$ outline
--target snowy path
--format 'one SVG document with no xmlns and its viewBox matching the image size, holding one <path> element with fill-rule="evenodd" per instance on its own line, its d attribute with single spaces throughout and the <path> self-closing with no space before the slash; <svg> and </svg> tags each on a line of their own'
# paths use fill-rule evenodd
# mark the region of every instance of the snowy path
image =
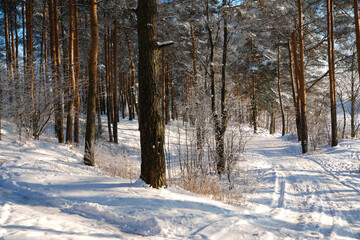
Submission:
<svg viewBox="0 0 360 240">
<path fill-rule="evenodd" d="M 247 158 L 254 160 L 253 165 L 258 167 L 263 176 L 261 185 L 254 199 L 257 212 L 254 223 L 258 227 L 265 229 L 274 234 L 274 238 L 309 239 L 340 239 L 347 238 L 360 239 L 360 176 L 353 170 L 342 171 L 333 166 L 344 160 L 349 160 L 354 151 L 344 151 L 340 146 L 329 150 L 325 153 L 319 153 L 312 155 L 301 155 L 299 146 L 290 141 L 258 135 L 248 144 Z M 328 162 L 328 169 L 324 163 Z"/>
<path fill-rule="evenodd" d="M 45 239 L 43 240 L 64 239 L 78 240 L 83 239 L 141 239 L 160 240 L 167 239 L 218 240 L 259 239 L 360 239 L 360 176 L 356 170 L 360 153 L 360 142 L 352 140 L 342 141 L 338 148 L 326 148 L 313 155 L 301 155 L 298 142 L 284 141 L 279 137 L 256 135 L 248 143 L 244 161 L 239 162 L 240 166 L 259 175 L 257 190 L 249 206 L 239 207 L 214 201 L 174 188 L 156 190 L 143 186 L 142 182 L 131 183 L 127 180 L 104 176 L 92 168 L 84 166 L 82 162 L 82 148 L 78 150 L 48 141 L 35 141 L 24 143 L 12 140 L 8 133 L 0 143 L 0 239 L 9 240 Z M 126 126 L 128 132 L 119 136 L 130 136 L 136 142 L 132 134 L 136 132 L 136 124 Z"/>
</svg>

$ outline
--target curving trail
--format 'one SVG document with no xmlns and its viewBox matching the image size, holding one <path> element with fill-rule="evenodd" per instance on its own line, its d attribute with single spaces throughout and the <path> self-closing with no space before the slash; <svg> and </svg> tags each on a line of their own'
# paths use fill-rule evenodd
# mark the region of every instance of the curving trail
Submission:
<svg viewBox="0 0 360 240">
<path fill-rule="evenodd" d="M 354 170 L 347 170 L 345 166 L 351 155 L 358 154 L 354 151 L 343 151 L 342 146 L 311 154 L 301 154 L 299 144 L 292 141 L 287 141 L 280 138 L 257 135 L 250 142 L 246 153 L 248 161 L 254 160 L 252 165 L 257 168 L 261 175 L 261 179 L 258 193 L 254 197 L 254 208 L 257 213 L 253 224 L 274 234 L 275 238 L 308 239 L 360 239 L 360 203 L 359 174 Z M 343 165 L 338 164 L 342 161 L 346 161 Z"/>
</svg>

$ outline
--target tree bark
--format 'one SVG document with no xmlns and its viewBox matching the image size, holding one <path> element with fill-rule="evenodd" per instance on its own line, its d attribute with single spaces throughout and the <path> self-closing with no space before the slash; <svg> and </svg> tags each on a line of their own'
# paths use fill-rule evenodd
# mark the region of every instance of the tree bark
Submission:
<svg viewBox="0 0 360 240">
<path fill-rule="evenodd" d="M 337 118 L 336 103 L 335 72 L 335 68 L 334 35 L 334 6 L 333 0 L 327 0 L 327 23 L 328 45 L 328 61 L 329 69 L 330 91 L 330 97 L 331 119 L 331 140 L 332 138 L 331 146 L 338 146 L 337 127 Z"/>
<path fill-rule="evenodd" d="M 142 160 L 141 167 L 141 179 L 154 188 L 158 188 L 166 185 L 166 172 L 164 150 L 165 133 L 164 122 L 162 118 L 161 104 L 161 98 L 158 91 L 159 67 L 159 48 L 157 44 L 157 0 L 138 0 L 138 6 L 136 12 L 138 20 L 137 26 L 138 32 L 139 62 L 139 103 L 140 111 L 139 124 L 141 147 L 141 156 Z"/>
<path fill-rule="evenodd" d="M 226 12 L 224 12 L 223 21 L 223 52 L 222 61 L 221 84 L 222 82 L 221 89 L 221 109 L 220 124 L 217 129 L 218 137 L 217 148 L 219 160 L 217 164 L 217 170 L 220 175 L 224 174 L 225 166 L 225 135 L 227 127 L 228 120 L 227 101 L 227 89 L 226 91 L 227 84 L 226 80 L 227 74 L 226 72 L 227 68 L 227 61 L 228 43 L 229 39 Z M 224 0 L 223 3 L 225 6 L 228 2 Z"/>
<path fill-rule="evenodd" d="M 80 57 L 79 40 L 79 36 L 78 13 L 77 0 L 73 0 L 74 6 L 74 19 L 75 29 L 74 33 L 75 33 L 74 39 L 75 59 L 75 90 L 74 97 L 75 95 L 74 104 L 75 109 L 74 126 L 74 143 L 78 144 L 79 142 L 79 131 L 80 109 L 80 91 L 79 87 L 80 73 Z"/>
<path fill-rule="evenodd" d="M 299 142 L 301 139 L 300 135 L 301 136 L 300 117 L 300 112 L 298 98 L 298 85 L 297 81 L 295 86 L 294 69 L 293 71 L 292 52 L 291 41 L 289 38 L 288 42 L 288 46 L 289 62 L 289 68 L 291 81 L 293 98 L 294 106 L 296 113 L 296 126 L 298 138 Z"/>
<path fill-rule="evenodd" d="M 75 77 L 75 70 L 74 65 L 75 67 L 74 54 L 74 11 L 73 0 L 68 0 L 69 16 L 69 58 L 68 62 L 69 70 L 68 93 L 68 104 L 67 108 L 68 112 L 67 118 L 66 133 L 66 143 L 68 144 L 72 143 L 73 139 L 72 140 L 73 134 L 72 136 L 73 130 L 74 107 L 74 95 L 76 86 Z"/>
<path fill-rule="evenodd" d="M 281 83 L 280 66 L 281 57 L 280 44 L 280 39 L 278 42 L 278 89 L 279 101 L 281 113 L 282 119 L 282 136 L 284 136 L 286 132 L 286 128 L 285 115 L 284 111 L 282 98 L 281 91 Z"/>
<path fill-rule="evenodd" d="M 161 62 L 162 66 L 161 75 L 162 93 L 162 105 L 163 117 L 165 124 L 167 124 L 166 119 L 166 66 L 165 53 L 165 49 L 162 49 L 161 54 Z"/>
<path fill-rule="evenodd" d="M 91 39 L 91 49 L 89 63 L 89 81 L 87 101 L 87 119 L 86 123 L 85 146 L 84 163 L 87 165 L 94 166 L 95 164 L 94 154 L 95 136 L 95 125 L 96 103 L 96 89 L 97 75 L 98 41 L 99 36 L 98 32 L 97 9 L 97 5 L 96 0 L 90 0 L 89 6 L 90 10 L 90 17 Z"/>
<path fill-rule="evenodd" d="M 109 86 L 111 85 L 110 81 L 111 76 L 110 71 L 111 71 L 110 62 L 110 43 L 108 34 L 107 32 L 109 31 L 105 31 L 104 39 L 105 47 L 105 60 L 106 76 L 106 80 L 107 104 L 107 113 L 108 127 L 109 141 L 112 142 L 113 142 L 113 136 L 111 127 L 112 119 L 112 99 L 111 97 L 112 93 L 110 90 L 111 87 Z"/>
<path fill-rule="evenodd" d="M 117 95 L 118 90 L 117 83 L 117 76 L 118 78 L 117 72 L 118 68 L 117 70 L 117 20 L 114 21 L 113 40 L 113 106 L 114 110 L 113 121 L 113 132 L 114 142 L 117 143 L 118 143 L 118 132 L 117 128 L 118 116 L 118 106 L 117 102 L 118 100 Z"/>
<path fill-rule="evenodd" d="M 56 68 L 55 89 L 54 88 L 55 94 L 55 130 L 57 138 L 59 143 L 63 143 L 64 141 L 63 128 L 63 104 L 61 84 L 61 58 L 60 47 L 59 32 L 58 13 L 57 0 L 53 0 L 53 16 L 54 40 L 55 46 L 56 64 L 54 67 Z"/>
<path fill-rule="evenodd" d="M 360 73 L 360 28 L 359 11 L 359 5 L 358 0 L 353 0 L 354 8 L 355 25 L 356 39 L 357 58 L 358 64 L 358 72 Z M 359 75 L 359 81 L 360 79 L 360 74 Z"/>
<path fill-rule="evenodd" d="M 275 113 L 274 102 L 271 102 L 271 114 L 270 129 L 270 134 L 275 134 L 276 127 L 275 124 Z"/>
<path fill-rule="evenodd" d="M 300 66 L 299 77 L 300 87 L 301 109 L 301 132 L 302 136 L 301 138 L 302 152 L 307 154 L 308 150 L 308 129 L 307 122 L 306 103 L 307 105 L 306 99 L 305 78 L 304 47 L 303 23 L 303 19 L 302 0 L 298 0 L 298 6 L 299 28 L 299 37 L 300 59 Z"/>
</svg>

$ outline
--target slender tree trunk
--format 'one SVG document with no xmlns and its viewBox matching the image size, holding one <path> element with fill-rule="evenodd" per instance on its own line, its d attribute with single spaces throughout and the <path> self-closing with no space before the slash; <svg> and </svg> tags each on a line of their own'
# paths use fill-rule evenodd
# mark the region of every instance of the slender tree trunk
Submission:
<svg viewBox="0 0 360 240">
<path fill-rule="evenodd" d="M 295 73 L 295 78 L 297 93 L 297 108 L 299 116 L 299 122 L 298 129 L 299 127 L 298 136 L 298 141 L 301 141 L 302 135 L 301 133 L 302 129 L 301 122 L 302 121 L 301 116 L 301 105 L 302 99 L 301 99 L 300 80 L 300 70 L 299 61 L 298 50 L 297 37 L 295 32 L 293 32 L 292 37 L 292 41 L 294 57 Z"/>
<path fill-rule="evenodd" d="M 125 119 L 126 117 L 125 110 L 126 112 L 126 77 L 124 72 L 122 72 L 121 75 L 121 104 L 122 118 Z"/>
<path fill-rule="evenodd" d="M 138 6 L 136 11 L 138 20 L 137 29 L 138 29 L 139 63 L 139 103 L 140 107 L 139 124 L 141 147 L 141 156 L 142 160 L 141 167 L 141 178 L 153 187 L 158 188 L 166 185 L 166 172 L 164 150 L 165 134 L 165 130 L 160 103 L 161 99 L 158 91 L 159 67 L 158 58 L 159 60 L 159 48 L 157 45 L 157 0 L 138 0 Z"/>
<path fill-rule="evenodd" d="M 333 0 L 327 0 L 327 18 L 328 46 L 328 61 L 329 69 L 330 91 L 330 97 L 331 119 L 331 135 L 332 141 L 331 145 L 333 146 L 337 146 L 338 144 L 337 129 L 337 119 L 336 104 L 335 73 L 335 63 L 334 40 L 334 11 Z"/>
<path fill-rule="evenodd" d="M 97 5 L 96 0 L 90 0 L 89 9 L 90 7 L 90 17 L 91 39 L 91 49 L 89 63 L 89 83 L 87 99 L 87 117 L 86 126 L 85 145 L 84 164 L 94 166 L 95 164 L 94 154 L 95 136 L 95 125 L 96 103 L 96 90 L 97 74 L 98 42 L 99 34 L 98 34 L 97 11 Z"/>
<path fill-rule="evenodd" d="M 285 113 L 284 112 L 283 104 L 281 92 L 281 83 L 280 66 L 281 57 L 280 46 L 280 41 L 279 39 L 278 46 L 278 89 L 279 101 L 281 113 L 282 119 L 282 136 L 284 136 L 286 131 Z"/>
<path fill-rule="evenodd" d="M 118 116 L 118 101 L 117 94 L 118 90 L 117 85 L 118 87 L 117 80 L 118 77 L 117 72 L 117 24 L 117 20 L 114 21 L 113 40 L 113 105 L 114 111 L 113 122 L 113 126 L 114 142 L 117 143 L 118 143 L 118 132 L 117 128 Z"/>
<path fill-rule="evenodd" d="M 27 52 L 26 45 L 25 31 L 22 31 L 23 46 L 24 50 L 23 48 L 24 55 L 23 53 L 24 67 L 26 66 L 27 59 L 26 61 L 26 55 L 25 53 Z M 25 12 L 25 3 L 23 0 L 21 7 L 22 5 L 21 9 L 22 13 L 22 29 L 26 29 L 26 25 Z"/>
<path fill-rule="evenodd" d="M 108 125 L 109 141 L 112 142 L 113 142 L 113 136 L 111 127 L 112 119 L 112 114 L 111 103 L 112 99 L 111 98 L 110 83 L 110 62 L 109 57 L 110 59 L 109 51 L 110 53 L 109 49 L 110 47 L 108 39 L 109 37 L 107 33 L 109 31 L 106 31 L 104 36 L 105 50 L 105 59 L 106 77 L 106 81 L 107 103 L 107 115 Z"/>
<path fill-rule="evenodd" d="M 256 79 L 255 74 L 256 73 L 252 72 L 251 77 L 252 82 L 251 87 L 251 94 L 252 100 L 251 98 L 252 112 L 252 119 L 254 131 L 254 133 L 257 133 L 257 124 L 258 126 L 257 119 L 257 115 L 258 109 L 257 109 L 256 90 Z M 251 52 L 252 64 L 255 64 L 254 57 L 253 46 L 252 39 L 251 42 Z"/>
<path fill-rule="evenodd" d="M 351 103 L 350 110 L 350 118 L 351 132 L 350 134 L 351 138 L 355 138 L 356 134 L 356 128 L 355 124 L 356 118 L 356 108 L 357 98 L 359 87 L 356 88 L 355 81 L 354 70 L 352 70 L 351 80 L 350 99 L 350 105 Z M 351 68 L 354 69 L 355 59 L 355 55 L 353 55 Z"/>
<path fill-rule="evenodd" d="M 130 61 L 130 66 L 129 68 L 131 77 L 129 79 L 127 91 L 129 95 L 128 96 L 129 117 L 129 120 L 133 120 L 131 119 L 135 118 L 135 110 L 137 114 L 139 117 L 138 107 L 136 101 L 135 83 L 136 79 L 135 66 L 133 59 L 131 47 L 131 44 L 128 33 L 126 33 L 126 36 L 128 45 L 128 49 Z"/>
<path fill-rule="evenodd" d="M 288 46 L 289 62 L 289 68 L 291 81 L 293 98 L 294 106 L 296 113 L 296 126 L 298 138 L 299 142 L 300 140 L 301 131 L 300 122 L 300 112 L 298 100 L 298 93 L 297 95 L 298 90 L 298 86 L 297 81 L 295 86 L 295 83 L 294 74 L 292 58 L 291 40 L 289 38 L 288 42 Z"/>
<path fill-rule="evenodd" d="M 74 34 L 75 32 L 74 39 L 75 61 L 75 83 L 74 104 L 75 109 L 74 126 L 74 141 L 77 145 L 79 142 L 79 131 L 80 109 L 80 91 L 79 87 L 80 73 L 80 57 L 79 40 L 79 36 L 78 13 L 77 0 L 73 0 L 74 6 L 74 19 L 75 29 Z"/>
<path fill-rule="evenodd" d="M 69 16 L 69 70 L 68 93 L 68 113 L 67 117 L 66 134 L 66 143 L 72 143 L 73 124 L 74 112 L 74 96 L 76 85 L 75 70 L 74 51 L 75 47 L 74 46 L 74 11 L 73 0 L 68 0 Z"/>
<path fill-rule="evenodd" d="M 61 77 L 61 60 L 60 45 L 59 34 L 58 13 L 57 0 L 53 0 L 53 20 L 55 51 L 55 56 L 56 64 L 54 67 L 56 68 L 55 89 L 54 88 L 55 94 L 55 130 L 57 138 L 59 143 L 63 143 L 64 141 L 63 128 L 63 104 L 61 82 L 62 82 Z"/>
<path fill-rule="evenodd" d="M 169 84 L 170 78 L 170 69 L 169 54 L 167 60 L 166 77 L 165 76 L 166 88 L 165 93 L 166 97 L 165 112 L 165 122 L 166 124 L 170 123 L 170 89 L 170 82 Z"/>
<path fill-rule="evenodd" d="M 100 105 L 101 99 L 101 80 L 100 82 L 101 77 L 98 77 L 99 80 L 97 84 L 97 91 L 96 102 L 97 120 L 98 124 L 97 125 L 97 129 L 96 136 L 97 138 L 101 136 L 102 132 L 101 112 L 101 103 Z"/>
<path fill-rule="evenodd" d="M 162 68 L 161 75 L 162 93 L 162 104 L 163 118 L 165 122 L 165 124 L 167 124 L 166 119 L 166 111 L 165 113 L 166 107 L 166 75 L 165 77 L 166 71 L 166 66 L 165 53 L 165 49 L 162 49 L 161 54 L 161 58 Z"/>
<path fill-rule="evenodd" d="M 359 11 L 359 4 L 358 0 L 353 0 L 354 8 L 355 25 L 356 39 L 357 56 L 358 64 L 358 72 L 360 73 L 360 28 Z M 360 79 L 360 74 L 359 75 L 359 81 Z"/>
<path fill-rule="evenodd" d="M 228 34 L 227 17 L 225 11 L 223 22 L 224 26 L 223 27 L 223 50 L 222 63 L 221 84 L 222 82 L 221 89 L 221 109 L 220 124 L 217 129 L 218 137 L 217 148 L 219 159 L 217 166 L 217 170 L 220 175 L 224 174 L 225 168 L 225 135 L 227 127 L 228 120 L 227 101 L 226 79 L 227 75 L 226 73 L 227 67 L 227 60 L 228 44 L 229 38 Z M 226 0 L 222 3 L 227 4 Z"/>
<path fill-rule="evenodd" d="M 275 129 L 276 131 L 275 124 L 275 113 L 274 102 L 271 102 L 271 114 L 270 129 L 270 134 L 275 134 Z"/>
<path fill-rule="evenodd" d="M 306 99 L 305 78 L 305 73 L 304 46 L 303 25 L 303 19 L 302 0 L 298 0 L 298 4 L 299 26 L 299 37 L 300 59 L 300 74 L 299 74 L 301 105 L 301 125 L 302 131 L 301 129 L 302 136 L 301 140 L 302 148 L 302 152 L 307 154 L 308 150 L 308 129 L 307 122 L 306 103 L 307 105 Z"/>
</svg>

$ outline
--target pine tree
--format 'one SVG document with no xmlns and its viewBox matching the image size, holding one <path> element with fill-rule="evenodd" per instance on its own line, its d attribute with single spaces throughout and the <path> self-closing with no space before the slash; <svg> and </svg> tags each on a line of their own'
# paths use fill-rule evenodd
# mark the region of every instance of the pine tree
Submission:
<svg viewBox="0 0 360 240">
<path fill-rule="evenodd" d="M 87 114 L 86 127 L 85 144 L 84 163 L 87 165 L 94 166 L 95 164 L 94 154 L 95 142 L 95 125 L 96 103 L 97 72 L 98 58 L 98 40 L 99 36 L 98 29 L 97 4 L 96 0 L 91 0 L 89 4 L 90 14 L 91 43 L 91 49 L 89 63 L 89 82 L 87 100 Z"/>
<path fill-rule="evenodd" d="M 141 148 L 141 178 L 152 187 L 158 188 L 166 185 L 166 172 L 164 151 L 165 131 L 163 117 L 161 109 L 161 98 L 158 90 L 159 68 L 159 55 L 160 47 L 157 42 L 157 0 L 138 0 L 138 6 L 136 10 L 138 24 L 137 22 L 139 55 L 139 109 L 140 113 L 139 118 L 139 124 Z"/>
</svg>

